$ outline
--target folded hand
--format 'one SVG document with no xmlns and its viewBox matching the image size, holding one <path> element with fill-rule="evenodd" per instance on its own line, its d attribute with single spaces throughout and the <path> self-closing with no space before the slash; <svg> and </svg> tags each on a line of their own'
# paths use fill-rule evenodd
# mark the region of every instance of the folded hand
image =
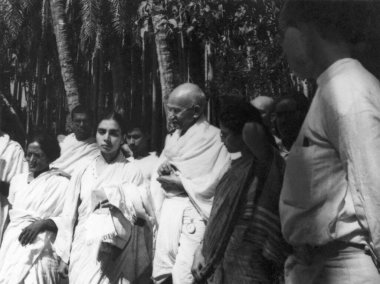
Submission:
<svg viewBox="0 0 380 284">
<path fill-rule="evenodd" d="M 170 174 L 172 175 L 167 175 L 158 177 L 157 180 L 161 185 L 164 190 L 168 193 L 177 194 L 183 193 L 185 191 L 183 185 L 179 176 L 178 176 L 174 174 Z"/>
<path fill-rule="evenodd" d="M 116 207 L 111 204 L 107 198 L 106 200 L 104 200 L 98 203 L 94 209 L 94 211 L 100 208 L 109 208 L 111 211 L 116 209 Z"/>
<path fill-rule="evenodd" d="M 60 277 L 64 279 L 68 278 L 68 267 L 70 266 L 60 259 L 59 261 L 58 274 Z"/>
<path fill-rule="evenodd" d="M 159 166 L 158 171 L 159 176 L 165 176 L 173 174 L 176 170 L 176 169 L 173 165 L 168 162 L 164 162 Z"/>
<path fill-rule="evenodd" d="M 32 244 L 36 237 L 39 233 L 44 231 L 44 220 L 40 220 L 34 222 L 22 230 L 22 233 L 20 234 L 18 239 L 20 243 L 24 246 L 28 244 Z"/>
<path fill-rule="evenodd" d="M 196 281 L 198 281 L 198 282 L 202 280 L 202 274 L 201 272 L 203 268 L 205 265 L 205 259 L 202 253 L 202 245 L 200 245 L 197 249 L 194 255 L 194 259 L 193 262 L 191 269 L 191 271 Z"/>
</svg>

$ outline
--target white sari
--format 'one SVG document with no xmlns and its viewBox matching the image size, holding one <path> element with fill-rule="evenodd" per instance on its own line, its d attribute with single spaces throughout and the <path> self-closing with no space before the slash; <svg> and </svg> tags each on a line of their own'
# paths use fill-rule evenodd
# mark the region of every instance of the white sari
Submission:
<svg viewBox="0 0 380 284">
<path fill-rule="evenodd" d="M 57 273 L 58 263 L 58 259 L 52 248 L 52 243 L 54 242 L 55 234 L 51 232 L 47 231 L 38 234 L 32 244 L 22 246 L 18 239 L 23 229 L 35 221 L 52 217 L 57 216 L 62 212 L 64 196 L 69 182 L 69 179 L 57 171 L 48 171 L 40 175 L 35 179 L 28 183 L 28 174 L 22 174 L 15 176 L 11 183 L 9 198 L 8 198 L 12 208 L 9 212 L 10 218 L 10 222 L 5 232 L 4 237 L 3 244 L 0 250 L 0 283 L 19 284 L 17 283 L 50 284 L 54 284 L 59 282 L 59 278 Z"/>
<path fill-rule="evenodd" d="M 64 262 L 69 263 L 69 284 L 98 283 L 130 283 L 137 279 L 142 283 L 148 283 L 140 280 L 145 276 L 148 282 L 150 274 L 149 269 L 151 265 L 144 237 L 144 228 L 131 225 L 137 217 L 149 219 L 145 214 L 144 202 L 139 192 L 145 188 L 136 186 L 143 185 L 143 178 L 141 172 L 124 158 L 121 152 L 116 160 L 107 166 L 102 173 L 96 173 L 96 160 L 104 158 L 100 155 L 85 169 L 76 173 L 72 178 L 62 215 L 57 218 L 52 218 L 58 227 L 58 233 L 55 245 L 56 252 Z M 100 262 L 97 258 L 101 242 L 107 242 L 119 247 L 124 247 L 121 254 L 114 261 L 112 272 L 105 275 Z M 116 221 L 114 214 L 101 216 L 99 220 L 104 220 L 99 225 L 94 222 L 100 210 L 95 210 L 96 205 L 107 198 L 111 204 L 116 207 L 116 211 L 120 213 L 117 217 L 121 222 L 121 226 Z"/>
</svg>

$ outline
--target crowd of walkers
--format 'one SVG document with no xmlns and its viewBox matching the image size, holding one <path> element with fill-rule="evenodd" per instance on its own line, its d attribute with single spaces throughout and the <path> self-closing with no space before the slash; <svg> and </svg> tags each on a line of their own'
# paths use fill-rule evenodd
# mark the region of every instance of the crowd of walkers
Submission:
<svg viewBox="0 0 380 284">
<path fill-rule="evenodd" d="M 380 194 L 377 188 L 380 183 L 380 82 L 351 55 L 351 38 L 348 20 L 353 12 L 363 8 L 363 2 L 287 0 L 282 10 L 280 20 L 283 50 L 293 71 L 301 77 L 316 79 L 318 87 L 309 107 L 307 98 L 300 93 L 284 95 L 278 100 L 261 95 L 250 102 L 238 97 L 224 97 L 220 106 L 218 128 L 208 122 L 205 115 L 207 99 L 204 93 L 196 84 L 182 83 L 171 92 L 165 106 L 169 123 L 175 130 L 166 137 L 164 148 L 158 154 L 149 148 L 149 135 L 144 127 L 137 123 L 126 124 L 122 116 L 112 111 L 100 118 L 93 138 L 92 112 L 79 105 L 71 113 L 73 133 L 56 139 L 43 132 L 36 132 L 28 139 L 26 152 L 4 132 L 0 133 L 0 284 L 65 283 L 160 283 L 189 284 L 193 283 L 236 284 L 253 283 L 320 284 L 345 284 L 380 283 Z"/>
</svg>

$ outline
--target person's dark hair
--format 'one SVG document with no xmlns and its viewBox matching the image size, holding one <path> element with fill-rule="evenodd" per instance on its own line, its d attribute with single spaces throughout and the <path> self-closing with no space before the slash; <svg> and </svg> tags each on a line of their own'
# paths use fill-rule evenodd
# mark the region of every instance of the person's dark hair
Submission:
<svg viewBox="0 0 380 284">
<path fill-rule="evenodd" d="M 264 124 L 260 112 L 248 102 L 243 99 L 239 98 L 231 97 L 226 97 L 223 101 L 221 111 L 219 115 L 219 121 L 227 128 L 233 133 L 237 135 L 241 135 L 243 130 L 244 125 L 248 122 L 255 122 L 259 124 L 263 127 L 269 141 L 272 145 L 276 145 L 273 137 L 271 133 L 268 128 Z"/>
<path fill-rule="evenodd" d="M 305 117 L 308 111 L 310 104 L 309 100 L 307 99 L 305 95 L 299 92 L 295 92 L 295 93 L 282 96 L 275 100 L 275 107 L 281 102 L 285 100 L 291 100 L 295 102 L 296 104 L 296 110 L 300 112 L 303 118 L 304 117 Z"/>
<path fill-rule="evenodd" d="M 106 120 L 113 120 L 117 122 L 118 123 L 121 130 L 121 134 L 123 135 L 126 134 L 126 125 L 125 120 L 122 115 L 118 113 L 115 111 L 111 111 L 102 116 L 99 120 L 97 124 L 97 126 L 99 125 L 101 121 Z"/>
<path fill-rule="evenodd" d="M 329 40 L 335 40 L 342 39 L 349 43 L 356 43 L 360 41 L 365 37 L 366 27 L 367 24 L 365 19 L 367 19 L 370 13 L 371 0 L 301 0 L 287 0 L 284 5 L 280 17 L 280 25 L 283 30 L 287 27 L 298 27 L 300 23 L 314 24 L 321 36 Z"/>
<path fill-rule="evenodd" d="M 77 106 L 72 110 L 71 115 L 72 120 L 74 116 L 74 114 L 78 114 L 78 113 L 82 114 L 82 113 L 86 114 L 89 118 L 92 123 L 93 116 L 93 112 L 89 109 L 82 105 L 79 105 Z"/>
<path fill-rule="evenodd" d="M 41 150 L 45 153 L 49 161 L 52 162 L 58 158 L 59 158 L 61 151 L 59 144 L 56 138 L 53 137 L 46 133 L 47 132 L 38 131 L 31 135 L 27 140 L 27 145 L 32 144 L 30 143 L 37 142 L 40 146 Z"/>
<path fill-rule="evenodd" d="M 133 131 L 135 129 L 140 129 L 143 134 L 146 135 L 149 133 L 147 128 L 140 122 L 136 121 L 129 121 L 126 126 L 126 133 Z"/>
</svg>

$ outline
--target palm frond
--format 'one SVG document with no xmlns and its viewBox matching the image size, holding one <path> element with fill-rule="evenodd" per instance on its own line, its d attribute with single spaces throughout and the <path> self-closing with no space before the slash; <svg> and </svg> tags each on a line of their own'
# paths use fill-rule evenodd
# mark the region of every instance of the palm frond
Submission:
<svg viewBox="0 0 380 284">
<path fill-rule="evenodd" d="M 22 3 L 22 1 L 14 0 L 5 0 L 0 2 L 0 9 L 2 18 L 11 38 L 15 39 L 20 31 L 20 29 L 24 20 L 21 3 Z"/>
<path fill-rule="evenodd" d="M 110 8 L 112 16 L 112 25 L 117 34 L 122 35 L 123 35 L 128 25 L 128 19 L 127 10 L 128 12 L 127 5 L 127 1 L 125 0 L 108 0 L 110 4 Z"/>
<path fill-rule="evenodd" d="M 22 10 L 27 12 L 31 10 L 42 1 L 36 0 L 24 0 L 22 1 L 21 1 L 20 5 L 22 9 Z"/>
<path fill-rule="evenodd" d="M 82 20 L 81 35 L 84 40 L 95 40 L 98 21 L 100 14 L 100 12 L 101 0 L 81 0 L 82 8 L 81 14 Z"/>
</svg>

